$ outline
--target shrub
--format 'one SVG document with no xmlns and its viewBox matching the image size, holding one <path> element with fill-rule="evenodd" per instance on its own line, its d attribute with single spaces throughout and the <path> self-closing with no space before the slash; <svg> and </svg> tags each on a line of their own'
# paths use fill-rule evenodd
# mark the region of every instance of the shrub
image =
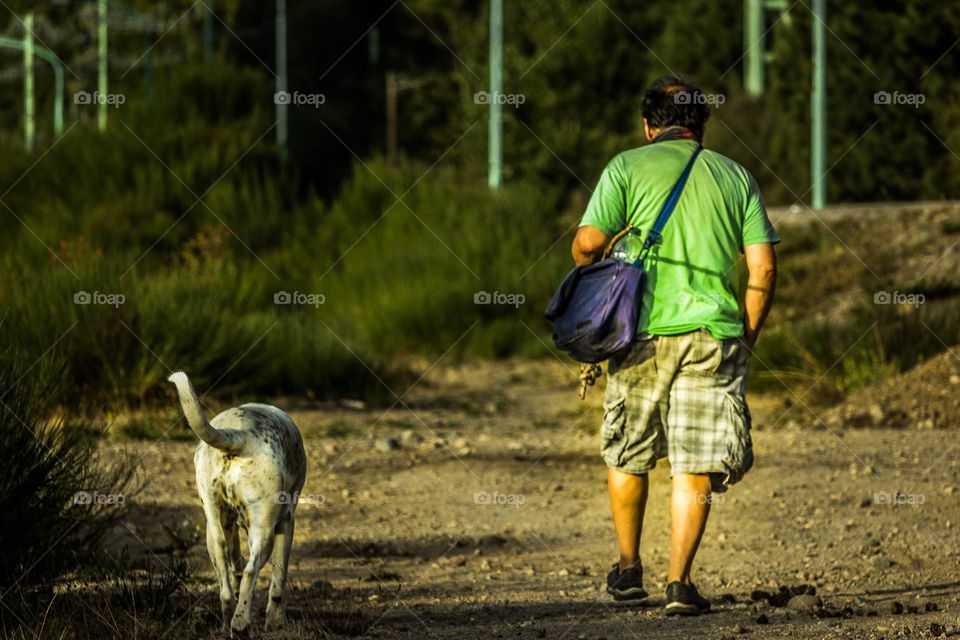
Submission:
<svg viewBox="0 0 960 640">
<path fill-rule="evenodd" d="M 100 468 L 95 452 L 98 430 L 52 417 L 61 368 L 42 361 L 30 367 L 17 357 L 6 355 L 0 364 L 0 458 L 4 461 L 0 476 L 0 547 L 0 589 L 4 594 L 15 588 L 22 592 L 72 570 L 94 549 L 101 536 L 122 511 L 103 496 L 130 496 L 134 466 L 122 461 L 109 469 Z"/>
</svg>

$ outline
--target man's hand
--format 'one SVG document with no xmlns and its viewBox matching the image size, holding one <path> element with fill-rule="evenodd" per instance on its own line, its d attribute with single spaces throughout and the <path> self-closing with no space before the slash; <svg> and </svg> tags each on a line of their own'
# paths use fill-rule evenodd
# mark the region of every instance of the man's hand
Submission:
<svg viewBox="0 0 960 640">
<path fill-rule="evenodd" d="M 774 247 L 771 243 L 750 244 L 744 248 L 745 259 L 748 271 L 748 279 L 745 299 L 744 340 L 752 351 L 773 301 L 776 281 L 777 262 Z"/>
<path fill-rule="evenodd" d="M 587 226 L 583 226 L 579 228 L 572 245 L 572 254 L 574 261 L 577 266 L 582 266 L 591 264 L 601 260 L 609 240 L 608 236 L 603 232 L 595 227 Z"/>
</svg>

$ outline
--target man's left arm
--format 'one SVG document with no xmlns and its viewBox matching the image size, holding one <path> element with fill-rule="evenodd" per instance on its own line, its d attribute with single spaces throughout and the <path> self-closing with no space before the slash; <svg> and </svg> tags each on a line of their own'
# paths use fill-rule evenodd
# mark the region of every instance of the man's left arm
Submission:
<svg viewBox="0 0 960 640">
<path fill-rule="evenodd" d="M 748 279 L 744 303 L 744 339 L 749 347 L 753 348 L 773 303 L 776 280 L 777 266 L 776 254 L 774 246 L 781 241 L 769 218 L 757 183 L 751 176 L 741 240 L 748 273 Z"/>
</svg>

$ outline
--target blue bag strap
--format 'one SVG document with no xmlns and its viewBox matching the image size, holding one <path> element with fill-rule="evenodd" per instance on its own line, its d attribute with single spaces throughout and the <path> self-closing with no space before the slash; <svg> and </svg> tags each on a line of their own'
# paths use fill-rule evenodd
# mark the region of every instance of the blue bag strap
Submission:
<svg viewBox="0 0 960 640">
<path fill-rule="evenodd" d="M 702 146 L 698 144 L 679 178 L 673 187 L 648 234 L 642 248 L 642 254 L 645 255 L 653 245 L 661 243 L 662 238 L 662 231 L 673 212 L 681 196 L 692 168 L 698 156 L 702 150 Z"/>
</svg>

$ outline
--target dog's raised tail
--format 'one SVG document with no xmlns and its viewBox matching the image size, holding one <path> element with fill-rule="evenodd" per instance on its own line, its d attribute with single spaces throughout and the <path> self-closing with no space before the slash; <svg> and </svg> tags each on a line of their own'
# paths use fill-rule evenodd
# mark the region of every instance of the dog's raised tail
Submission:
<svg viewBox="0 0 960 640">
<path fill-rule="evenodd" d="M 237 453 L 244 444 L 237 433 L 216 429 L 204 417 L 198 396 L 187 375 L 180 370 L 168 376 L 168 380 L 176 386 L 182 410 L 191 429 L 203 441 L 214 448 L 231 453 Z"/>
</svg>

